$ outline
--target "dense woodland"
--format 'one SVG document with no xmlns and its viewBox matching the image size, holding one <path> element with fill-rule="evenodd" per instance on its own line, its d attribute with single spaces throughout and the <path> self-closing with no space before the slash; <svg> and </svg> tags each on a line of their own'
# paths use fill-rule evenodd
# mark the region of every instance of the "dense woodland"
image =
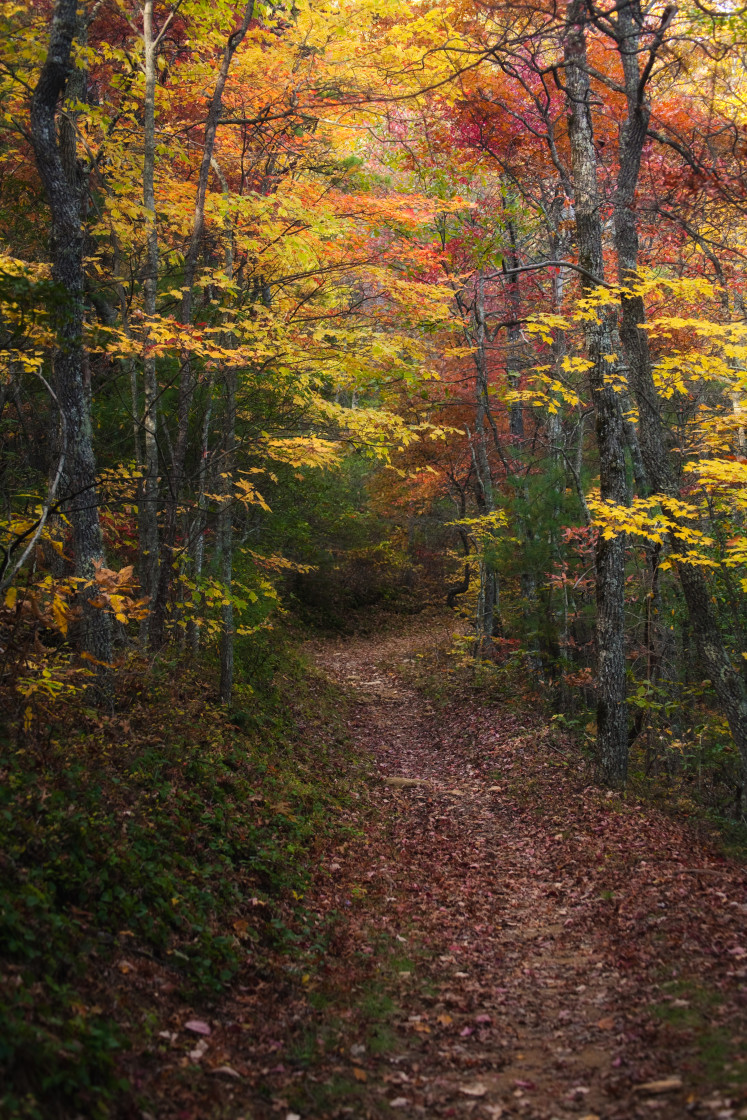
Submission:
<svg viewBox="0 0 747 1120">
<path fill-rule="evenodd" d="M 58 766 L 75 734 L 127 736 L 134 704 L 144 720 L 165 720 L 169 680 L 188 679 L 221 728 L 248 720 L 270 674 L 295 673 L 280 636 L 351 630 L 371 608 L 406 618 L 440 605 L 452 612 L 457 643 L 439 669 L 446 692 L 466 680 L 535 707 L 591 761 L 602 789 L 623 790 L 629 780 L 670 782 L 724 821 L 747 814 L 747 336 L 743 233 L 747 219 L 747 14 L 733 3 L 555 0 L 343 0 L 210 0 L 3 0 L 0 4 L 0 683 L 9 774 Z"/>
</svg>

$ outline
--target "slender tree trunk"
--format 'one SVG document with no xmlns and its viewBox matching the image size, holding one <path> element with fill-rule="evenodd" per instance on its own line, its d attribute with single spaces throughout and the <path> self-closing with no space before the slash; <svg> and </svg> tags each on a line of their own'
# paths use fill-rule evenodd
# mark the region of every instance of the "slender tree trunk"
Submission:
<svg viewBox="0 0 747 1120">
<path fill-rule="evenodd" d="M 220 646 L 220 672 L 219 691 L 221 702 L 228 706 L 232 698 L 234 671 L 235 630 L 234 607 L 231 599 L 233 591 L 233 501 L 232 486 L 236 463 L 236 438 L 238 371 L 235 366 L 230 366 L 226 371 L 226 403 L 227 407 L 224 473 L 226 478 L 226 502 L 221 511 L 222 563 L 222 574 L 226 595 L 223 611 L 223 627 Z M 225 222 L 226 243 L 225 248 L 225 274 L 230 281 L 233 277 L 234 261 L 234 225 L 228 213 Z M 217 161 L 213 160 L 213 166 L 219 178 L 225 199 L 229 196 L 228 183 L 222 173 Z M 265 287 L 262 291 L 262 301 L 265 307 L 270 308 L 270 290 Z M 230 348 L 236 344 L 235 334 L 228 331 L 224 343 Z"/>
<path fill-rule="evenodd" d="M 486 421 L 490 421 L 489 407 L 485 309 L 483 278 L 478 276 L 474 313 L 475 325 L 476 405 L 475 439 L 473 451 L 478 484 L 481 499 L 479 505 L 483 513 L 492 513 L 495 508 L 493 477 L 487 449 Z M 500 629 L 499 612 L 499 584 L 498 575 L 489 559 L 483 554 L 480 558 L 479 570 L 480 584 L 477 603 L 475 656 L 479 658 L 491 652 L 493 638 Z"/>
<path fill-rule="evenodd" d="M 220 681 L 219 690 L 221 702 L 226 705 L 231 704 L 234 669 L 234 609 L 232 600 L 233 558 L 233 502 L 232 487 L 235 453 L 237 370 L 231 365 L 226 371 L 226 434 L 224 472 L 226 476 L 226 495 L 220 513 L 221 558 L 222 566 L 221 575 L 226 594 L 223 607 L 223 626 L 220 645 Z"/>
<path fill-rule="evenodd" d="M 78 25 L 76 0 L 57 0 L 53 13 L 48 52 L 31 103 L 31 136 L 37 165 L 51 211 L 53 278 L 68 297 L 57 317 L 54 368 L 57 395 L 67 434 L 66 481 L 71 496 L 66 507 L 72 526 L 76 575 L 93 581 L 96 565 L 102 565 L 105 559 L 98 507 L 98 496 L 89 399 L 84 379 L 85 355 L 83 337 L 84 307 L 84 236 L 81 220 L 82 186 L 76 175 L 71 179 L 66 173 L 56 127 L 56 110 L 73 68 L 72 45 Z M 82 591 L 86 650 L 102 663 L 110 663 L 112 655 L 112 627 L 110 614 L 89 605 L 96 592 L 92 587 Z"/>
<path fill-rule="evenodd" d="M 509 236 L 509 250 L 507 257 L 510 266 L 506 279 L 506 290 L 509 315 L 512 321 L 507 329 L 507 346 L 506 369 L 509 389 L 515 391 L 519 389 L 521 373 L 521 332 L 519 323 L 521 314 L 521 297 L 519 277 L 519 259 L 514 222 L 510 217 L 506 225 Z M 509 408 L 509 429 L 514 441 L 521 442 L 524 437 L 524 426 L 523 407 L 521 401 L 512 401 Z M 504 258 L 503 269 L 506 274 L 506 262 Z"/>
<path fill-rule="evenodd" d="M 207 395 L 207 402 L 203 420 L 198 483 L 197 506 L 195 518 L 193 558 L 193 572 L 195 579 L 199 580 L 203 568 L 205 545 L 206 514 L 207 506 L 205 495 L 208 471 L 209 441 L 213 394 L 213 376 L 212 371 L 208 380 Z M 196 620 L 190 620 L 187 627 L 187 638 L 189 647 L 194 654 L 198 653 L 199 645 L 200 623 Z"/>
<path fill-rule="evenodd" d="M 145 82 L 144 117 L 143 198 L 146 227 L 146 252 L 144 286 L 144 309 L 146 317 L 143 357 L 143 385 L 144 393 L 142 426 L 144 443 L 143 474 L 139 504 L 140 576 L 144 592 L 153 600 L 158 582 L 159 560 L 158 508 L 159 500 L 157 421 L 158 388 L 155 357 L 150 354 L 148 323 L 155 319 L 159 263 L 159 247 L 155 195 L 155 111 L 158 41 L 153 28 L 153 0 L 145 0 L 143 7 L 144 72 Z M 143 621 L 141 638 L 147 640 L 150 618 Z"/>
<path fill-rule="evenodd" d="M 601 776 L 607 785 L 620 788 L 626 782 L 628 745 L 625 668 L 624 604 L 625 584 L 625 534 L 606 540 L 600 534 L 596 548 L 597 648 L 597 742 Z M 582 283 L 588 293 L 604 280 L 602 231 L 586 52 L 586 0 L 573 0 L 569 8 L 565 50 L 566 89 L 569 105 L 569 131 L 574 192 L 575 219 L 580 264 L 586 272 Z M 622 416 L 616 395 L 608 380 L 616 366 L 613 346 L 614 322 L 609 312 L 603 310 L 597 319 L 586 322 L 586 344 L 592 367 L 589 374 L 596 419 L 596 431 L 600 462 L 600 487 L 602 500 L 624 505 L 628 500 Z"/>
</svg>

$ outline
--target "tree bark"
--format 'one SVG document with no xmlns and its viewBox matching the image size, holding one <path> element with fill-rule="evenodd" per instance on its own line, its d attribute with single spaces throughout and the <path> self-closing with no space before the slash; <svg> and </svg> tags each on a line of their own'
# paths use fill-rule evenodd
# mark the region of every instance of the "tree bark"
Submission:
<svg viewBox="0 0 747 1120">
<path fill-rule="evenodd" d="M 521 366 L 521 332 L 520 328 L 521 306 L 521 295 L 519 283 L 519 260 L 514 220 L 509 218 L 507 222 L 510 249 L 507 255 L 510 267 L 507 271 L 504 257 L 503 270 L 506 280 L 507 308 L 511 322 L 507 329 L 507 348 L 506 367 L 508 387 L 512 392 L 520 388 Z M 514 441 L 520 443 L 524 441 L 524 427 L 523 406 L 521 401 L 512 401 L 509 408 L 509 430 Z M 506 209 L 506 201 L 504 197 L 504 212 Z"/>
<path fill-rule="evenodd" d="M 234 670 L 234 609 L 232 599 L 233 559 L 233 505 L 232 484 L 234 468 L 236 437 L 236 406 L 237 372 L 235 366 L 229 366 L 226 371 L 226 431 L 224 471 L 226 478 L 225 496 L 220 513 L 221 559 L 221 575 L 224 586 L 223 625 L 220 646 L 220 677 L 219 692 L 221 702 L 227 706 L 231 704 Z"/>
<path fill-rule="evenodd" d="M 613 787 L 625 786 L 628 749 L 625 664 L 624 605 L 625 581 L 625 534 L 606 540 L 599 534 L 595 553 L 597 616 L 597 756 L 604 782 Z M 580 265 L 584 270 L 582 285 L 587 294 L 604 281 L 602 229 L 586 53 L 586 0 L 573 0 L 568 11 L 565 48 L 565 67 L 576 228 Z M 600 462 L 600 487 L 602 500 L 624 505 L 628 500 L 622 414 L 609 376 L 615 372 L 615 356 L 612 343 L 616 324 L 608 310 L 586 323 L 586 344 L 592 367 L 589 373 Z"/>
<path fill-rule="evenodd" d="M 77 174 L 71 179 L 66 173 L 56 127 L 56 110 L 73 68 L 72 45 L 78 25 L 76 0 L 57 0 L 53 13 L 48 52 L 31 100 L 31 136 L 36 162 L 51 212 L 53 279 L 66 294 L 65 305 L 57 315 L 54 372 L 57 396 L 65 425 L 67 441 L 65 472 L 69 496 L 66 509 L 71 522 L 76 575 L 93 582 L 96 567 L 105 561 L 98 507 L 98 496 L 89 399 L 84 378 L 85 355 L 83 337 L 84 307 L 84 234 L 81 221 L 82 189 Z M 89 604 L 96 591 L 92 585 L 81 590 L 85 625 L 84 642 L 86 650 L 101 663 L 110 663 L 112 656 L 112 627 L 110 614 Z"/>
<path fill-rule="evenodd" d="M 153 0 L 145 0 L 143 7 L 143 33 L 144 49 L 143 66 L 145 81 L 144 116 L 143 194 L 146 228 L 146 251 L 144 285 L 144 308 L 146 323 L 143 341 L 143 386 L 144 394 L 142 423 L 144 439 L 143 474 L 138 511 L 139 518 L 140 574 L 143 590 L 153 601 L 158 581 L 159 553 L 158 512 L 159 497 L 157 423 L 158 388 L 155 357 L 150 354 L 148 323 L 155 319 L 159 264 L 159 246 L 155 197 L 155 121 L 156 69 L 159 42 L 153 28 Z M 141 638 L 147 640 L 150 618 L 143 621 Z"/>
<path fill-rule="evenodd" d="M 476 404 L 475 440 L 473 452 L 480 498 L 479 505 L 482 513 L 490 514 L 495 508 L 493 478 L 487 447 L 486 421 L 490 422 L 483 278 L 479 275 L 476 284 L 474 315 L 475 326 Z M 493 638 L 500 629 L 499 610 L 499 582 L 498 575 L 489 559 L 483 553 L 479 560 L 479 573 L 480 585 L 477 599 L 475 656 L 479 658 L 491 653 L 493 646 Z"/>
</svg>

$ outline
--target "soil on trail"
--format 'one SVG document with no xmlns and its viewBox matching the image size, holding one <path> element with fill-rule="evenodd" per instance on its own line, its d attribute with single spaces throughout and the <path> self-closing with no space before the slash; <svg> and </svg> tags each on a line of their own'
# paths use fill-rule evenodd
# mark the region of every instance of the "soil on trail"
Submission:
<svg viewBox="0 0 747 1120">
<path fill-rule="evenodd" d="M 314 957 L 313 936 L 299 950 L 311 963 L 303 976 L 281 963 L 238 988 L 222 1003 L 200 1061 L 211 1085 L 211 1111 L 182 1107 L 179 1117 L 217 1115 L 235 1120 L 316 1120 L 396 1116 L 607 1120 L 747 1117 L 745 1021 L 747 954 L 744 868 L 722 856 L 707 834 L 650 808 L 594 788 L 578 748 L 551 730 L 539 715 L 462 692 L 436 705 L 407 683 L 420 652 L 447 638 L 450 622 L 436 616 L 393 635 L 314 643 L 316 664 L 356 696 L 347 723 L 354 750 L 373 759 L 369 789 L 350 814 L 351 841 L 321 855 L 313 892 L 306 902 L 320 929 L 335 915 L 333 943 Z"/>
<path fill-rule="evenodd" d="M 588 787 L 588 770 L 574 749 L 531 716 L 461 696 L 438 710 L 402 681 L 400 673 L 436 633 L 379 638 L 360 638 L 318 648 L 315 659 L 332 677 L 355 689 L 359 699 L 350 730 L 358 748 L 373 755 L 379 775 L 370 792 L 380 811 L 367 845 L 329 863 L 328 875 L 338 878 L 337 902 L 353 908 L 328 976 L 329 991 L 376 976 L 384 944 L 395 954 L 391 1049 L 379 1053 L 354 1037 L 355 1011 L 336 1074 L 352 1075 L 358 1095 L 316 1115 L 377 1115 L 389 1112 L 430 1116 L 628 1118 L 632 1117 L 747 1116 L 744 1088 L 746 947 L 744 874 L 692 831 L 649 809 Z"/>
</svg>

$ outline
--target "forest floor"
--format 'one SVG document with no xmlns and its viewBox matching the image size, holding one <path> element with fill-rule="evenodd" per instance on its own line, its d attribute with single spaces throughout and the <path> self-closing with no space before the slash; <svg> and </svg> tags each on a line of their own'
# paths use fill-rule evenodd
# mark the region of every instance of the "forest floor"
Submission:
<svg viewBox="0 0 747 1120">
<path fill-rule="evenodd" d="M 434 615 L 391 633 L 311 643 L 315 664 L 354 696 L 345 720 L 354 751 L 373 759 L 367 793 L 360 793 L 350 840 L 321 855 L 308 905 L 321 923 L 334 914 L 334 933 L 323 954 L 310 949 L 296 976 L 266 970 L 222 1001 L 194 1060 L 213 1073 L 212 1107 L 187 1097 L 188 1069 L 182 1070 L 179 1117 L 218 1115 L 237 1120 L 396 1116 L 612 1120 L 640 1117 L 747 1117 L 747 915 L 744 867 L 725 856 L 709 830 L 592 786 L 587 762 L 536 713 L 455 689 L 432 694 L 414 685 L 420 656 L 448 637 L 449 620 Z"/>
</svg>

